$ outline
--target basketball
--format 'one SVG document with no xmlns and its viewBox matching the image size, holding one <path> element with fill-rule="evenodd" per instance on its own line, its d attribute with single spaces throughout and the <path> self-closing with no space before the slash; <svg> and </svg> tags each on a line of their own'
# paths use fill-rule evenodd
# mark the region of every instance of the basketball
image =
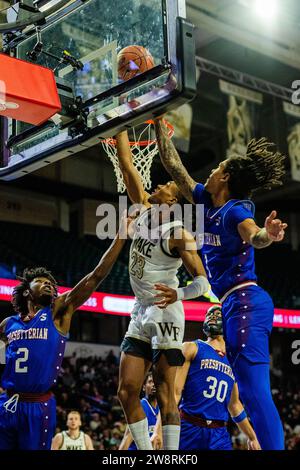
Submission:
<svg viewBox="0 0 300 470">
<path fill-rule="evenodd" d="M 138 74 L 142 73 L 154 67 L 154 60 L 152 56 L 148 50 L 142 46 L 136 45 L 131 45 L 124 48 L 119 52 L 117 57 L 118 69 L 118 75 L 119 79 L 125 81 L 130 79 L 134 77 Z"/>
</svg>

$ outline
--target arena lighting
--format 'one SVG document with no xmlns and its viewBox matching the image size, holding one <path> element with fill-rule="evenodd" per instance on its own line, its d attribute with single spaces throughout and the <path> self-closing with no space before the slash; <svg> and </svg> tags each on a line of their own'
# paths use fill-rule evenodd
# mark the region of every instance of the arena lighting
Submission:
<svg viewBox="0 0 300 470">
<path fill-rule="evenodd" d="M 278 12 L 278 0 L 255 0 L 254 5 L 254 10 L 257 15 L 263 19 L 270 20 L 274 19 Z"/>
<path fill-rule="evenodd" d="M 131 296 L 117 295 L 99 292 L 94 292 L 85 304 L 79 308 L 79 310 L 88 311 L 96 313 L 121 316 L 129 316 L 135 302 L 134 297 Z M 276 327 L 292 329 L 300 329 L 300 310 L 284 309 L 275 309 L 274 316 L 273 326 Z M 204 322 L 205 314 L 211 303 L 195 301 L 183 301 L 186 321 L 191 321 Z M 2 278 L 0 278 L 0 301 L 10 302 L 13 289 L 18 283 L 18 281 Z M 59 287 L 59 294 L 71 289 L 64 287 Z"/>
</svg>

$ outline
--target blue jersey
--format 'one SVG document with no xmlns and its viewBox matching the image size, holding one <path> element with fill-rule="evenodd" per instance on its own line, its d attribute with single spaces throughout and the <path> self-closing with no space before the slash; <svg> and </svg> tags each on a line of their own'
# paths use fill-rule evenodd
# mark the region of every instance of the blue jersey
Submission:
<svg viewBox="0 0 300 470">
<path fill-rule="evenodd" d="M 53 322 L 52 315 L 52 311 L 50 307 L 46 307 L 39 312 L 34 318 L 27 322 L 23 322 L 19 315 L 12 316 L 6 324 L 5 333 L 8 343 L 6 350 L 6 363 L 4 372 L 2 376 L 2 387 L 9 390 L 26 393 L 46 393 L 56 382 L 57 376 L 59 372 L 63 357 L 65 348 L 66 337 L 59 333 Z"/>
<path fill-rule="evenodd" d="M 207 343 L 200 340 L 195 341 L 198 347 L 198 350 L 195 358 L 191 363 L 188 373 L 179 407 L 181 409 L 189 415 L 201 417 L 210 420 L 215 420 L 228 421 L 229 416 L 228 411 L 228 406 L 235 381 L 231 367 L 227 358 L 219 353 L 211 346 Z"/>
<path fill-rule="evenodd" d="M 157 417 L 159 412 L 159 408 L 158 406 L 155 408 L 150 405 L 149 401 L 145 398 L 141 399 L 141 404 L 145 413 L 148 423 L 148 428 L 149 436 L 151 437 L 154 431 L 155 426 L 157 421 Z M 137 450 L 137 448 L 135 443 L 134 440 L 130 446 L 129 446 L 128 450 Z"/>
<path fill-rule="evenodd" d="M 254 252 L 254 248 L 242 240 L 237 228 L 238 224 L 249 218 L 254 219 L 254 204 L 249 200 L 239 200 L 235 199 L 229 201 L 221 207 L 214 208 L 211 197 L 202 184 L 197 184 L 193 192 L 193 196 L 195 204 L 204 204 L 204 224 L 203 247 L 201 250 L 201 255 L 208 279 L 215 295 L 220 299 L 229 290 L 233 287 L 246 281 L 256 281 L 257 277 L 255 273 Z"/>
</svg>

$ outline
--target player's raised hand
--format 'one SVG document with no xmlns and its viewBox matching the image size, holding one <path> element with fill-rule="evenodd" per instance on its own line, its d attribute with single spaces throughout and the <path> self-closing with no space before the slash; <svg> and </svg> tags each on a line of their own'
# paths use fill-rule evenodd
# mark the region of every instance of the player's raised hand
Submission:
<svg viewBox="0 0 300 470">
<path fill-rule="evenodd" d="M 261 450 L 260 444 L 259 443 L 257 439 L 253 439 L 253 440 L 248 439 L 247 442 L 248 450 Z"/>
<path fill-rule="evenodd" d="M 285 229 L 287 228 L 287 224 L 282 222 L 281 220 L 276 218 L 277 217 L 277 213 L 274 209 L 271 213 L 266 219 L 265 221 L 265 225 L 264 225 L 268 236 L 270 240 L 277 242 L 282 241 L 284 237 L 285 233 Z"/>
<path fill-rule="evenodd" d="M 155 297 L 158 301 L 154 303 L 160 308 L 164 308 L 169 305 L 177 301 L 177 292 L 176 290 L 169 287 L 164 284 L 163 284 L 158 283 L 154 285 L 155 290 L 159 291 L 158 292 L 158 293 Z"/>
</svg>

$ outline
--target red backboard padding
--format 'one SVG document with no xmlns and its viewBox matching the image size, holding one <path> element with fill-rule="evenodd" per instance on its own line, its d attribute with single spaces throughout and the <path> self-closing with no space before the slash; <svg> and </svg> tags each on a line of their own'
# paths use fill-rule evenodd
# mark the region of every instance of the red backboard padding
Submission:
<svg viewBox="0 0 300 470">
<path fill-rule="evenodd" d="M 61 110 L 61 103 L 58 94 L 53 71 L 47 68 L 8 56 L 4 54 L 0 54 L 0 115 L 12 118 L 17 120 L 36 125 L 40 125 L 55 114 Z"/>
</svg>

